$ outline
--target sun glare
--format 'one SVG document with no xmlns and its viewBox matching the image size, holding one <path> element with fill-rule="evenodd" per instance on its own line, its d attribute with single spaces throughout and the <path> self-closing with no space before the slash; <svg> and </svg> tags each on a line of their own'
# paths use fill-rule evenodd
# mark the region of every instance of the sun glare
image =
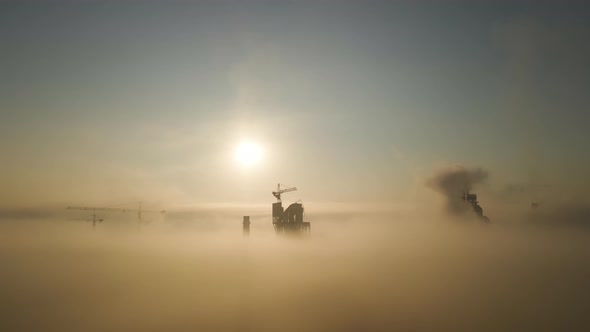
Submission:
<svg viewBox="0 0 590 332">
<path fill-rule="evenodd" d="M 251 166 L 257 164 L 260 160 L 262 156 L 262 151 L 261 147 L 257 144 L 250 142 L 241 142 L 237 147 L 235 152 L 235 156 L 240 165 L 245 166 Z"/>
</svg>

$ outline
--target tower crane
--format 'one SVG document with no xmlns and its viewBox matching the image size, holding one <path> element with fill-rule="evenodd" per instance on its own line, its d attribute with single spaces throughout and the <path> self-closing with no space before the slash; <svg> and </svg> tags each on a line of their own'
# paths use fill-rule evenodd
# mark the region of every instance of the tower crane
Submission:
<svg viewBox="0 0 590 332">
<path fill-rule="evenodd" d="M 93 226 L 95 226 L 97 221 L 102 222 L 104 219 L 96 219 L 96 211 L 109 212 L 136 212 L 140 222 L 142 218 L 142 213 L 158 213 L 165 214 L 166 212 L 165 210 L 157 211 L 143 210 L 140 202 L 138 209 L 115 208 L 105 207 L 98 207 L 76 206 L 69 206 L 65 209 L 69 210 L 73 210 L 92 211 L 93 213 Z"/>
<path fill-rule="evenodd" d="M 81 219 L 73 219 L 76 220 L 84 221 L 88 222 L 92 222 L 92 226 L 95 231 L 97 221 L 98 222 L 100 223 L 105 220 L 101 218 L 97 218 L 96 213 L 93 214 L 89 217 L 91 218 Z"/>
<path fill-rule="evenodd" d="M 273 196 L 277 198 L 277 202 L 281 202 L 281 194 L 293 191 L 295 191 L 298 189 L 295 187 L 288 187 L 284 185 L 282 185 L 285 188 L 281 189 L 281 184 L 279 183 L 277 186 L 277 191 L 274 191 L 272 192 Z"/>
<path fill-rule="evenodd" d="M 309 232 L 311 223 L 303 221 L 303 215 L 304 209 L 301 202 L 297 202 L 290 205 L 287 209 L 283 209 L 281 198 L 281 195 L 288 192 L 296 191 L 297 187 L 287 187 L 283 185 L 282 189 L 280 182 L 277 186 L 277 191 L 272 192 L 273 195 L 278 201 L 272 204 L 272 222 L 276 232 L 281 233 L 288 231 L 293 231 L 300 232 L 298 231 Z"/>
</svg>

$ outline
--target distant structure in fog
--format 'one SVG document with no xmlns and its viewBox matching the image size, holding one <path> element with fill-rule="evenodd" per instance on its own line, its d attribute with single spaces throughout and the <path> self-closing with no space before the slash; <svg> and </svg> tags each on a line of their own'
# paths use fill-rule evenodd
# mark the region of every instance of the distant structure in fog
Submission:
<svg viewBox="0 0 590 332">
<path fill-rule="evenodd" d="M 250 229 L 250 217 L 248 216 L 244 216 L 243 219 L 243 234 L 245 235 L 249 235 Z"/>
<path fill-rule="evenodd" d="M 96 219 L 96 211 L 109 212 L 137 212 L 138 220 L 141 224 L 142 217 L 142 213 L 158 213 L 165 214 L 166 212 L 165 210 L 157 211 L 153 211 L 143 210 L 140 201 L 138 209 L 113 208 L 105 207 L 97 207 L 75 206 L 69 206 L 65 209 L 70 210 L 93 211 L 93 227 L 97 226 L 96 225 L 96 221 L 102 222 L 104 219 Z"/>
<path fill-rule="evenodd" d="M 282 204 L 281 195 L 285 193 L 297 190 L 297 187 L 286 187 L 282 189 L 280 182 L 277 186 L 277 191 L 272 192 L 273 196 L 277 198 L 277 202 L 272 204 L 272 220 L 276 233 L 291 232 L 310 232 L 310 223 L 303 220 L 304 209 L 302 203 L 299 202 L 291 204 L 288 208 L 284 210 Z"/>
<path fill-rule="evenodd" d="M 485 222 L 489 222 L 489 218 L 488 217 L 483 215 L 483 209 L 479 204 L 478 199 L 477 201 L 477 196 L 478 195 L 469 193 L 469 190 L 467 190 L 463 192 L 463 200 L 471 204 L 474 211 L 478 217 L 479 218 Z"/>
<path fill-rule="evenodd" d="M 93 215 L 92 213 L 92 219 L 88 219 L 85 221 L 91 221 L 92 223 L 93 230 L 95 230 L 97 222 L 102 223 L 102 221 L 105 219 L 99 218 L 101 219 L 97 219 L 96 214 L 95 212 Z"/>
<path fill-rule="evenodd" d="M 546 192 L 553 187 L 549 184 L 532 184 L 531 183 L 530 188 L 532 192 L 532 198 L 531 207 L 533 210 L 539 208 L 541 204 L 540 200 L 541 200 L 543 196 L 543 192 Z"/>
</svg>

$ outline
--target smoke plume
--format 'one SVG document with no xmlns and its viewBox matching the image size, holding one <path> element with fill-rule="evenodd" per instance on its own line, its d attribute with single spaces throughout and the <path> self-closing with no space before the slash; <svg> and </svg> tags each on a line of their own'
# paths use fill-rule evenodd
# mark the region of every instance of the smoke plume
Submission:
<svg viewBox="0 0 590 332">
<path fill-rule="evenodd" d="M 469 169 L 459 166 L 457 166 L 450 169 L 446 169 L 436 172 L 427 182 L 427 186 L 444 196 L 446 201 L 445 202 L 447 212 L 454 215 L 459 215 L 469 210 L 469 206 L 462 201 L 462 195 L 463 191 L 470 190 L 476 185 L 484 182 L 488 177 L 488 172 L 480 168 Z"/>
</svg>

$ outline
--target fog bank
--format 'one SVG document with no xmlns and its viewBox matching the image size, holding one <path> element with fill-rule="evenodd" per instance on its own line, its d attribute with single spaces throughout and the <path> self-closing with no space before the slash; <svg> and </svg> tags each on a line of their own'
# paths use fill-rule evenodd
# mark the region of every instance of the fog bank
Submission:
<svg viewBox="0 0 590 332">
<path fill-rule="evenodd" d="M 3 281 L 0 285 L 0 331 L 103 331 L 107 330 L 126 331 L 236 331 L 360 331 L 525 331 L 588 330 L 590 323 L 584 310 L 590 290 L 587 281 L 590 276 L 590 233 L 565 229 L 553 230 L 527 226 L 458 224 L 445 220 L 397 219 L 384 216 L 367 218 L 357 217 L 341 222 L 338 218 L 313 220 L 311 237 L 276 236 L 267 217 L 253 217 L 250 237 L 242 236 L 240 220 L 218 220 L 207 232 L 198 227 L 178 227 L 172 223 L 152 223 L 138 231 L 131 221 L 116 226 L 116 220 L 100 224 L 94 232 L 88 223 L 58 220 L 5 222 L 0 224 L 0 261 L 3 267 Z"/>
</svg>

